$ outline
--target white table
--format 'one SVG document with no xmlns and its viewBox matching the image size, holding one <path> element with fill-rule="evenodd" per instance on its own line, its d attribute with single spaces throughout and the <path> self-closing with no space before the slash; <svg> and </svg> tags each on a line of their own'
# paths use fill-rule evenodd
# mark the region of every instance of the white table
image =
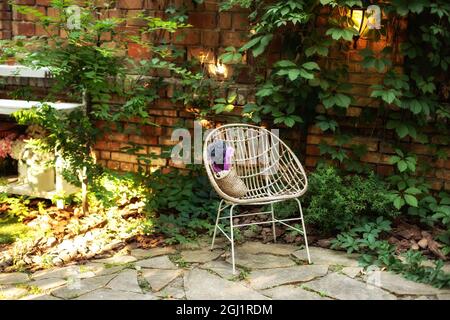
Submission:
<svg viewBox="0 0 450 320">
<path fill-rule="evenodd" d="M 46 191 L 40 190 L 34 190 L 26 183 L 16 181 L 0 187 L 0 192 L 37 197 L 42 198 L 51 199 L 62 192 L 68 194 L 76 192 L 79 189 L 69 184 L 64 179 L 61 171 L 55 165 L 55 190 Z M 45 68 L 37 69 L 32 69 L 24 66 L 16 65 L 0 65 L 0 77 L 14 77 L 37 78 L 46 78 L 50 77 L 49 69 Z M 0 115 L 5 115 L 10 116 L 16 111 L 29 109 L 40 106 L 43 102 L 33 101 L 0 99 Z M 73 103 L 61 103 L 46 103 L 60 112 L 69 112 L 82 106 L 81 104 Z M 64 204 L 62 200 L 58 200 L 57 204 L 59 208 L 63 208 Z M 57 157 L 56 163 L 63 160 Z"/>
</svg>

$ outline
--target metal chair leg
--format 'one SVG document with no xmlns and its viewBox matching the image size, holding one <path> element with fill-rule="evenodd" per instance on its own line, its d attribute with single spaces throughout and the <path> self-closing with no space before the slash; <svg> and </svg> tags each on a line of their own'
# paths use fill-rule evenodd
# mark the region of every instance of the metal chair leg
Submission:
<svg viewBox="0 0 450 320">
<path fill-rule="evenodd" d="M 220 216 L 221 209 L 224 202 L 224 200 L 221 200 L 219 205 L 217 215 L 214 231 L 212 240 L 211 249 L 209 250 L 213 250 L 214 246 L 214 244 L 216 236 L 218 224 Z"/>
<path fill-rule="evenodd" d="M 236 274 L 235 265 L 234 245 L 234 240 L 233 221 L 233 210 L 235 206 L 236 205 L 232 205 L 230 209 L 230 232 L 231 238 L 230 236 L 231 248 L 232 266 L 232 268 L 233 274 Z"/>
<path fill-rule="evenodd" d="M 276 234 L 276 228 L 275 223 L 274 210 L 273 203 L 269 204 L 271 205 L 271 211 L 272 219 L 273 223 L 272 221 L 273 237 L 275 243 L 277 239 Z"/>
<path fill-rule="evenodd" d="M 303 215 L 302 208 L 300 200 L 298 198 L 294 199 L 297 201 L 299 208 L 302 225 L 303 233 L 305 241 L 306 252 L 307 252 L 308 263 L 311 264 L 311 260 L 310 255 L 308 243 L 306 230 Z"/>
</svg>

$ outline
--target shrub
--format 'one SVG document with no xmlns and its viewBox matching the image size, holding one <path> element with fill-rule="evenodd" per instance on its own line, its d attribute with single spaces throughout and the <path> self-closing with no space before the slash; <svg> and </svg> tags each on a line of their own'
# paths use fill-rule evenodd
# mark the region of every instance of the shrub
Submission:
<svg viewBox="0 0 450 320">
<path fill-rule="evenodd" d="M 190 241 L 201 233 L 211 228 L 217 211 L 218 202 L 218 198 L 210 184 L 205 173 L 201 167 L 193 167 L 191 171 L 185 172 L 174 169 L 165 174 L 160 171 L 153 173 L 148 183 L 151 190 L 151 194 L 146 206 L 149 217 L 149 223 L 147 232 L 150 227 L 156 231 L 161 232 L 168 237 L 166 241 L 170 243 L 182 243 Z M 154 220 L 155 225 L 150 224 Z M 157 219 L 153 219 L 156 215 Z"/>
<path fill-rule="evenodd" d="M 378 216 L 391 217 L 396 216 L 399 212 L 393 206 L 389 194 L 388 185 L 379 179 L 375 174 L 371 173 L 367 177 L 358 175 L 340 175 L 336 169 L 332 167 L 322 167 L 309 176 L 309 188 L 306 195 L 306 202 L 305 219 L 307 222 L 315 225 L 325 232 L 329 232 L 335 230 L 345 230 L 354 225 L 356 221 L 366 216 L 380 217 Z"/>
<path fill-rule="evenodd" d="M 377 217 L 379 216 L 390 217 L 396 216 L 399 212 L 393 206 L 389 196 L 388 185 L 382 181 L 374 174 L 369 174 L 368 176 L 354 175 L 341 175 L 336 168 L 328 166 L 322 166 L 308 176 L 309 185 L 308 190 L 302 200 L 305 220 L 308 224 L 312 224 L 320 231 L 326 234 L 337 230 L 341 231 L 350 228 L 362 218 L 367 216 Z M 292 201 L 289 205 L 281 204 L 276 205 L 276 213 L 284 216 L 289 215 L 295 215 L 298 213 L 297 204 Z"/>
</svg>

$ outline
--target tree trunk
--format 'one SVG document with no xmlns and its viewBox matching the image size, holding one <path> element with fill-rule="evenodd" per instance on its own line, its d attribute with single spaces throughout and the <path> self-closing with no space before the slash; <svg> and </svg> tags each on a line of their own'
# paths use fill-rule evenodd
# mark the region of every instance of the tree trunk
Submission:
<svg viewBox="0 0 450 320">
<path fill-rule="evenodd" d="M 89 179 L 87 173 L 87 168 L 86 166 L 81 169 L 79 173 L 79 177 L 81 184 L 81 190 L 82 210 L 83 214 L 89 213 L 88 193 L 88 189 Z M 90 118 L 90 115 L 92 107 L 92 100 L 90 95 L 86 89 L 83 93 L 83 105 L 85 114 L 87 118 Z M 89 157 L 91 154 L 91 145 L 88 140 L 85 147 L 86 157 Z"/>
</svg>

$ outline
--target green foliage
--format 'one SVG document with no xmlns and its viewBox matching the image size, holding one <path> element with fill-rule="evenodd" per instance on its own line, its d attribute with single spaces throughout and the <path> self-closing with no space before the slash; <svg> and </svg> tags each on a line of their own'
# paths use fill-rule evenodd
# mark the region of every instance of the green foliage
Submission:
<svg viewBox="0 0 450 320">
<path fill-rule="evenodd" d="M 146 208 L 151 222 L 156 215 L 155 225 L 148 228 L 147 233 L 155 230 L 164 234 L 167 238 L 167 242 L 172 243 L 182 243 L 193 241 L 200 233 L 212 228 L 218 205 L 218 199 L 210 185 L 207 177 L 202 169 L 194 167 L 192 171 L 184 172 L 177 170 L 172 170 L 168 173 L 163 173 L 159 171 L 153 173 L 149 179 L 148 186 L 151 192 Z"/>
<path fill-rule="evenodd" d="M 9 46 L 19 52 L 25 52 L 18 61 L 32 67 L 48 67 L 54 75 L 50 94 L 45 101 L 56 101 L 63 92 L 70 99 L 83 103 L 83 107 L 78 110 L 67 113 L 59 113 L 46 104 L 28 111 L 22 111 L 14 114 L 20 124 L 38 124 L 47 130 L 48 135 L 45 141 L 48 149 L 55 150 L 66 160 L 68 169 L 66 173 L 68 180 L 76 184 L 88 185 L 102 175 L 102 168 L 96 165 L 92 155 L 92 150 L 95 143 L 115 127 L 119 130 L 123 130 L 122 121 L 139 118 L 143 124 L 151 125 L 148 112 L 149 104 L 157 99 L 161 88 L 168 85 L 157 77 L 153 78 L 149 77 L 159 70 L 167 71 L 183 85 L 192 85 L 192 91 L 177 95 L 174 99 L 185 100 L 198 88 L 203 76 L 173 62 L 179 53 L 174 46 L 165 44 L 156 45 L 165 33 L 172 33 L 188 26 L 185 22 L 187 16 L 171 7 L 165 9 L 168 16 L 166 20 L 152 16 L 139 16 L 146 22 L 140 31 L 153 41 L 144 42 L 120 26 L 127 21 L 123 18 L 108 18 L 94 0 L 88 0 L 80 10 L 79 24 L 74 26 L 70 12 L 70 6 L 75 3 L 70 0 L 56 0 L 51 2 L 51 8 L 58 13 L 55 17 L 46 15 L 29 6 L 13 5 L 18 12 L 34 16 L 37 24 L 47 31 L 48 35 L 29 39 L 25 42 L 21 39 L 14 39 Z M 143 51 L 151 53 L 152 58 L 143 58 L 138 61 L 128 58 L 125 53 L 130 45 L 140 45 Z M 123 105 L 118 106 L 113 102 L 119 98 L 126 101 Z M 129 149 L 135 153 L 140 151 L 130 144 Z M 108 41 L 111 36 L 114 40 L 114 46 Z M 129 73 L 138 77 L 128 77 Z M 104 125 L 98 126 L 100 120 Z"/>
<path fill-rule="evenodd" d="M 356 175 L 341 175 L 334 167 L 321 167 L 313 173 L 309 175 L 309 187 L 304 201 L 306 222 L 315 225 L 317 229 L 327 233 L 337 230 L 345 230 L 354 225 L 355 221 L 363 216 L 376 217 L 394 217 L 399 213 L 392 206 L 386 184 L 379 180 L 375 175 L 371 174 L 367 177 Z"/>
<path fill-rule="evenodd" d="M 28 236 L 30 231 L 28 227 L 13 217 L 8 217 L 4 218 L 0 218 L 0 245 L 5 244 L 13 243 L 15 241 L 20 238 L 24 238 Z"/>
<path fill-rule="evenodd" d="M 17 219 L 17 220 L 21 221 L 25 218 L 30 215 L 30 210 L 28 206 L 30 202 L 30 199 L 22 196 L 18 197 L 9 196 L 8 193 L 0 192 L 0 204 L 6 207 L 6 211 L 3 212 L 3 218 Z"/>
<path fill-rule="evenodd" d="M 411 249 L 404 254 L 402 259 L 395 254 L 395 246 L 389 244 L 386 240 L 382 240 L 382 235 L 391 230 L 390 221 L 384 219 L 380 217 L 374 221 L 370 221 L 366 219 L 362 220 L 359 225 L 346 232 L 339 234 L 336 239 L 332 241 L 332 248 L 339 249 L 343 249 L 350 253 L 356 252 L 361 254 L 360 260 L 360 264 L 365 267 L 372 266 L 377 266 L 381 268 L 386 268 L 396 273 L 400 273 L 410 280 L 430 284 L 439 288 L 450 287 L 450 274 L 442 272 L 443 262 L 440 260 L 435 262 L 435 267 L 423 266 L 424 258 L 420 252 L 412 250 Z"/>
</svg>

